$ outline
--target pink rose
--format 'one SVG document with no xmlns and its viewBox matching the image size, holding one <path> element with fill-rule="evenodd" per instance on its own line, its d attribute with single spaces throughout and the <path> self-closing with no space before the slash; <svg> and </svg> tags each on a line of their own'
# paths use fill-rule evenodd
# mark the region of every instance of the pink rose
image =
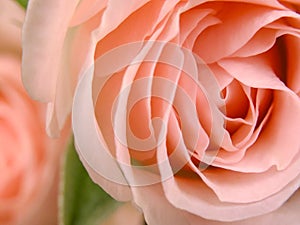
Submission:
<svg viewBox="0 0 300 225">
<path fill-rule="evenodd" d="M 0 1 L 1 14 L 0 12 L 0 175 L 1 179 L 0 186 L 0 224 L 5 225 L 52 225 L 57 224 L 57 199 L 59 158 L 64 147 L 66 136 L 59 140 L 51 140 L 47 136 L 44 130 L 44 120 L 45 106 L 31 100 L 23 88 L 21 78 L 21 28 L 25 14 L 23 10 L 15 1 Z"/>
<path fill-rule="evenodd" d="M 268 225 L 297 224 L 300 218 L 298 214 L 300 175 L 300 98 L 300 28 L 299 1 L 294 0 L 278 1 L 249 0 L 237 1 L 181 1 L 177 0 L 159 1 L 123 1 L 119 0 L 101 1 L 46 1 L 30 0 L 24 31 L 24 83 L 33 97 L 49 103 L 48 131 L 53 135 L 57 134 L 71 110 L 75 86 L 80 76 L 80 81 L 75 93 L 73 109 L 73 129 L 78 151 L 91 177 L 116 199 L 125 201 L 132 200 L 141 208 L 148 224 L 264 224 Z M 45 79 L 48 86 L 44 86 Z"/>
</svg>

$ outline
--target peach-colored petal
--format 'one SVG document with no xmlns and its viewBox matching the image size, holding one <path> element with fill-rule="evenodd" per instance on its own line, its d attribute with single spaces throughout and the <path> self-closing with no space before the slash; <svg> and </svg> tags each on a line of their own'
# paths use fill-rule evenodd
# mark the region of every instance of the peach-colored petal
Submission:
<svg viewBox="0 0 300 225">
<path fill-rule="evenodd" d="M 209 28 L 200 35 L 195 43 L 194 50 L 204 61 L 209 63 L 214 62 L 231 54 L 247 43 L 254 34 L 261 28 L 279 18 L 287 16 L 294 17 L 299 17 L 294 13 L 289 11 L 277 10 L 271 10 L 265 7 L 260 7 L 252 5 L 245 5 L 227 3 L 229 4 L 224 5 L 223 9 L 218 17 L 223 23 Z M 214 43 L 214 48 L 210 48 L 210 43 Z M 235 30 L 235 34 L 233 36 L 231 30 Z"/>
<path fill-rule="evenodd" d="M 79 2 L 75 12 L 74 13 L 70 22 L 70 27 L 77 26 L 86 22 L 90 19 L 97 14 L 102 13 L 105 8 L 107 4 L 108 0 L 81 0 Z"/>
<path fill-rule="evenodd" d="M 223 201 L 228 202 L 245 203 L 256 201 L 260 201 L 264 199 L 273 194 L 279 193 L 288 183 L 293 181 L 297 177 L 298 173 L 299 164 L 299 156 L 296 156 L 294 160 L 289 167 L 284 170 L 279 171 L 273 167 L 268 170 L 264 172 L 258 173 L 241 173 L 224 169 L 213 171 L 208 170 L 203 172 L 204 176 L 207 178 L 206 183 L 212 188 L 222 202 Z M 229 179 L 232 177 L 236 177 L 236 179 Z"/>
<path fill-rule="evenodd" d="M 180 42 L 179 41 L 180 45 L 186 38 L 195 28 L 199 22 L 201 20 L 208 15 L 214 11 L 212 10 L 200 10 L 195 9 L 187 12 L 182 13 L 180 17 L 180 33 L 181 31 Z"/>
<path fill-rule="evenodd" d="M 189 49 L 192 49 L 194 46 L 197 39 L 202 32 L 207 28 L 218 24 L 222 22 L 217 18 L 213 16 L 209 15 L 205 17 L 197 24 L 197 25 L 194 30 L 191 31 L 188 35 L 183 44 L 183 46 Z"/>
<path fill-rule="evenodd" d="M 249 148 L 241 161 L 235 164 L 227 165 L 224 168 L 232 169 L 243 172 L 264 172 L 272 166 L 276 166 L 277 170 L 283 170 L 288 166 L 299 151 L 300 142 L 298 137 L 300 120 L 299 116 L 300 112 L 300 108 L 299 99 L 282 92 L 276 92 L 274 98 L 274 106 L 272 109 L 272 113 L 255 143 Z"/>
<path fill-rule="evenodd" d="M 274 44 L 278 35 L 277 36 L 278 31 L 264 28 L 263 28 L 257 32 L 250 41 L 246 44 L 240 49 L 231 56 L 232 57 L 247 57 L 256 55 L 264 52 L 270 49 Z"/>
<path fill-rule="evenodd" d="M 157 1 L 150 1 L 134 13 L 127 18 L 119 18 L 126 20 L 117 21 L 113 20 L 114 22 L 113 24 L 109 23 L 104 23 L 104 17 L 99 27 L 95 32 L 95 38 L 97 38 L 97 48 L 95 54 L 96 59 L 104 53 L 126 43 L 131 43 L 145 40 L 147 36 L 152 34 L 154 29 L 159 23 L 161 21 L 157 21 L 156 17 L 163 13 L 166 14 L 166 12 L 161 12 L 160 8 L 164 2 Z M 141 29 L 136 29 L 135 32 L 127 32 L 130 27 L 138 27 Z M 112 8 L 111 10 L 105 13 L 109 14 L 114 12 Z M 127 14 L 126 7 L 125 8 L 124 16 L 128 16 Z M 104 35 L 105 37 L 98 41 L 99 38 L 103 37 Z M 145 18 L 142 20 L 138 19 L 141 17 Z M 117 25 L 118 29 L 113 30 Z M 106 34 L 110 31 L 109 35 Z M 126 35 L 122 34 L 126 33 Z M 120 24 L 116 23 L 119 22 Z"/>
<path fill-rule="evenodd" d="M 249 57 L 240 59 L 241 58 L 227 59 L 221 60 L 217 63 L 222 67 L 229 73 L 238 80 L 249 87 L 260 88 L 274 89 L 281 90 L 289 92 L 289 89 L 283 84 L 275 74 L 272 69 L 269 61 L 265 57 L 261 56 L 257 56 L 253 57 Z"/>
<path fill-rule="evenodd" d="M 221 91 L 222 90 L 230 84 L 233 80 L 234 79 L 229 73 L 216 63 L 212 64 L 210 64 L 208 65 L 212 72 L 216 78 L 220 87 Z"/>
<path fill-rule="evenodd" d="M 251 218 L 245 220 L 230 222 L 226 222 L 222 221 L 222 222 L 210 220 L 206 220 L 202 218 L 188 213 L 184 213 L 185 218 L 186 217 L 190 224 L 214 225 L 251 225 L 255 224 L 272 225 L 280 225 L 284 224 L 297 225 L 300 219 L 300 214 L 298 213 L 298 209 L 300 202 L 300 191 L 298 190 L 292 195 L 290 199 L 286 202 L 278 209 L 274 211 L 267 214 Z"/>
<path fill-rule="evenodd" d="M 282 6 L 278 1 L 279 0 L 271 0 L 267 1 L 255 0 L 232 0 L 229 2 L 246 3 L 251 4 L 259 6 L 267 6 L 273 8 L 279 9 L 283 9 L 286 8 Z M 225 0 L 190 0 L 187 5 L 187 9 L 189 9 L 198 5 L 208 2 L 228 2 Z M 295 0 L 296 1 L 298 0 Z"/>
<path fill-rule="evenodd" d="M 248 202 L 248 204 L 238 204 L 221 202 L 211 190 L 203 182 L 198 179 L 192 179 L 175 177 L 175 178 L 170 177 L 162 183 L 167 199 L 178 208 L 191 212 L 199 216 L 209 219 L 227 221 L 231 221 L 243 219 L 267 213 L 272 211 L 277 208 L 298 188 L 299 176 L 279 192 L 274 195 L 267 194 L 268 198 L 257 202 Z M 224 195 L 231 196 L 230 203 L 237 195 L 237 190 L 242 190 L 244 196 L 244 189 L 237 189 L 230 194 L 228 191 L 232 190 L 234 183 L 230 182 L 228 189 L 225 190 L 226 186 L 222 184 L 220 190 L 224 191 Z M 168 167 L 166 163 L 159 165 L 163 178 L 168 172 Z M 158 157 L 163 157 L 164 151 L 159 151 Z M 224 178 L 224 181 L 232 181 L 232 179 L 228 180 L 226 177 L 220 176 L 218 178 Z M 255 192 L 248 191 L 248 195 L 253 195 L 258 194 Z M 294 169 L 299 167 L 299 163 L 293 165 Z M 208 181 L 203 175 L 202 177 L 207 184 Z M 258 190 L 261 188 L 254 188 L 250 190 Z M 239 188 L 241 184 L 238 179 Z M 231 177 L 236 177 L 236 175 L 231 175 Z M 284 174 L 281 178 L 285 179 Z M 185 203 L 189 201 L 189 205 Z M 182 147 L 178 148 L 182 150 Z M 243 186 L 244 188 L 248 185 Z M 245 181 L 247 181 L 246 177 Z"/>
<path fill-rule="evenodd" d="M 263 28 L 256 33 L 251 40 L 240 49 L 232 55 L 230 56 L 233 57 L 247 57 L 257 55 L 262 53 L 272 48 L 276 42 L 277 38 L 278 38 L 284 35 L 289 34 L 293 36 L 299 37 L 299 33 L 297 29 L 293 27 L 286 24 L 285 21 L 287 20 L 279 20 L 267 25 L 266 28 Z"/>
<path fill-rule="evenodd" d="M 98 40 L 102 39 L 105 36 L 119 25 L 128 17 L 135 11 L 149 2 L 149 0 L 144 0 L 136 2 L 129 2 L 114 0 L 109 0 L 105 11 L 101 20 L 101 23 L 99 28 L 100 34 L 99 32 Z M 118 13 L 115 12 L 115 8 L 119 9 Z"/>
<path fill-rule="evenodd" d="M 289 87 L 299 95 L 300 95 L 300 75 L 299 77 L 300 71 L 300 66 L 299 62 L 300 58 L 300 38 L 295 37 L 291 36 L 287 36 L 286 39 L 288 65 L 287 66 L 287 86 Z"/>
<path fill-rule="evenodd" d="M 253 202 L 245 204 L 238 204 L 223 202 L 222 203 L 206 185 L 201 181 L 195 179 L 177 178 L 168 180 L 163 184 L 165 193 L 167 198 L 170 202 L 172 204 L 178 208 L 184 210 L 206 219 L 221 221 L 232 221 L 245 219 L 265 214 L 273 211 L 280 207 L 298 188 L 299 177 L 288 185 L 281 191 L 261 201 Z M 189 205 L 185 203 L 189 201 Z M 253 190 L 259 190 L 258 188 Z"/>
</svg>

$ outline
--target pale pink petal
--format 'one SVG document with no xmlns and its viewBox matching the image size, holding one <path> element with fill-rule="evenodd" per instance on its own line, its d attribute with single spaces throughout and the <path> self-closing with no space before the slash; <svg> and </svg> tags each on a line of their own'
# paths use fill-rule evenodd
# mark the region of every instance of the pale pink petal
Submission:
<svg viewBox="0 0 300 225">
<path fill-rule="evenodd" d="M 200 180 L 195 179 L 179 178 L 170 179 L 163 183 L 164 191 L 169 202 L 178 208 L 207 219 L 221 221 L 232 221 L 246 219 L 256 216 L 262 215 L 273 211 L 280 207 L 299 187 L 299 181 L 300 177 L 298 177 L 279 192 L 261 201 L 252 202 L 245 204 L 240 204 L 221 202 L 209 188 Z M 231 194 L 233 199 L 235 195 L 233 191 Z M 260 186 L 252 190 L 259 190 Z M 241 190 L 245 186 L 239 186 Z"/>
<path fill-rule="evenodd" d="M 94 105 L 92 93 L 93 75 L 93 68 L 91 68 L 85 76 L 83 76 L 77 88 L 76 94 L 74 98 L 72 123 L 76 147 L 82 161 L 94 182 L 100 184 L 103 189 L 111 194 L 116 199 L 128 201 L 131 197 L 131 192 L 128 186 L 125 178 L 119 167 L 115 158 L 109 151 L 109 149 L 104 140 L 98 128 L 94 112 Z M 82 108 L 83 104 L 85 108 Z"/>
<path fill-rule="evenodd" d="M 294 159 L 290 166 L 284 170 L 280 171 L 273 167 L 268 170 L 264 172 L 258 173 L 242 173 L 223 169 L 207 170 L 203 172 L 204 176 L 208 179 L 205 182 L 212 188 L 218 197 L 221 201 L 239 203 L 246 203 L 256 201 L 260 201 L 264 199 L 273 194 L 280 192 L 288 183 L 293 181 L 297 177 L 298 173 L 298 169 L 300 164 L 299 155 L 297 155 Z M 235 180 L 230 178 L 235 177 Z"/>
<path fill-rule="evenodd" d="M 65 57 L 63 51 L 64 41 L 67 31 L 69 22 L 79 0 L 55 1 L 43 1 L 33 0 L 29 2 L 23 30 L 23 60 L 22 64 L 23 68 L 23 81 L 26 88 L 32 97 L 47 102 L 53 100 L 55 95 L 57 79 L 63 71 L 61 67 L 64 66 L 61 61 Z"/>
<path fill-rule="evenodd" d="M 72 55 L 68 55 L 69 48 L 71 50 L 74 39 L 74 30 L 68 30 L 69 23 L 78 1 L 79 0 L 72 0 L 61 2 L 56 1 L 46 2 L 41 2 L 33 0 L 29 2 L 23 32 L 23 46 L 22 77 L 24 85 L 31 97 L 38 100 L 49 103 L 48 108 L 46 127 L 47 131 L 50 136 L 58 136 L 63 127 L 71 109 L 73 90 L 75 85 L 74 81 L 78 75 L 72 73 L 71 61 Z M 77 45 L 75 49 L 84 45 Z M 84 47 L 82 53 L 86 53 Z M 64 8 L 68 8 L 67 12 Z M 56 34 L 49 36 L 49 34 Z"/>
<path fill-rule="evenodd" d="M 285 224 L 294 225 L 298 225 L 300 218 L 299 210 L 300 198 L 300 189 L 292 195 L 290 199 L 286 202 L 278 209 L 272 212 L 259 216 L 243 220 L 231 222 L 216 221 L 210 220 L 206 220 L 198 216 L 187 213 L 183 213 L 191 225 L 197 224 L 206 225 L 251 225 L 255 224 L 268 225 L 280 225 Z"/>
</svg>

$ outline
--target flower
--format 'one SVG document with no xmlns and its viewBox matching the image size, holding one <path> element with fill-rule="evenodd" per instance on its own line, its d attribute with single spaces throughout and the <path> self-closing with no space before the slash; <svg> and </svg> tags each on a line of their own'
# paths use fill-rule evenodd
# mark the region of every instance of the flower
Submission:
<svg viewBox="0 0 300 225">
<path fill-rule="evenodd" d="M 260 0 L 234 1 L 181 1 L 177 0 L 163 1 L 87 1 L 43 2 L 31 0 L 24 30 L 24 82 L 31 95 L 38 99 L 49 102 L 48 130 L 55 135 L 69 114 L 73 100 L 74 87 L 78 81 L 73 104 L 73 129 L 78 152 L 91 177 L 109 193 L 119 200 L 132 200 L 142 209 L 149 224 L 248 224 L 257 223 L 267 224 L 298 223 L 295 204 L 299 203 L 300 165 L 300 141 L 298 137 L 300 120 L 299 78 L 300 18 L 298 1 L 264 1 Z M 45 90 L 41 84 L 46 75 L 50 85 Z"/>
<path fill-rule="evenodd" d="M 14 1 L 0 1 L 1 12 L 0 17 L 0 175 L 1 179 L 0 186 L 0 224 L 11 225 L 40 225 L 57 224 L 57 199 L 59 158 L 63 150 L 66 137 L 65 132 L 61 139 L 57 140 L 52 140 L 46 136 L 44 125 L 44 120 L 45 106 L 30 99 L 22 85 L 21 76 L 21 28 L 25 13 L 23 9 Z"/>
</svg>

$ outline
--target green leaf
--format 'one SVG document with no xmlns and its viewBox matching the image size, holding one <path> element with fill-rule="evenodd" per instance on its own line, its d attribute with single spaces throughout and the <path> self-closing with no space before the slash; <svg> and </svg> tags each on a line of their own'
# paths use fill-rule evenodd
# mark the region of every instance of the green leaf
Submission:
<svg viewBox="0 0 300 225">
<path fill-rule="evenodd" d="M 26 9 L 28 4 L 28 0 L 15 0 L 25 9 Z"/>
<path fill-rule="evenodd" d="M 60 202 L 60 225 L 98 225 L 116 209 L 116 208 L 122 204 L 116 201 L 91 180 L 82 164 L 81 163 L 74 147 L 73 140 L 66 153 L 63 171 L 62 180 Z"/>
</svg>

